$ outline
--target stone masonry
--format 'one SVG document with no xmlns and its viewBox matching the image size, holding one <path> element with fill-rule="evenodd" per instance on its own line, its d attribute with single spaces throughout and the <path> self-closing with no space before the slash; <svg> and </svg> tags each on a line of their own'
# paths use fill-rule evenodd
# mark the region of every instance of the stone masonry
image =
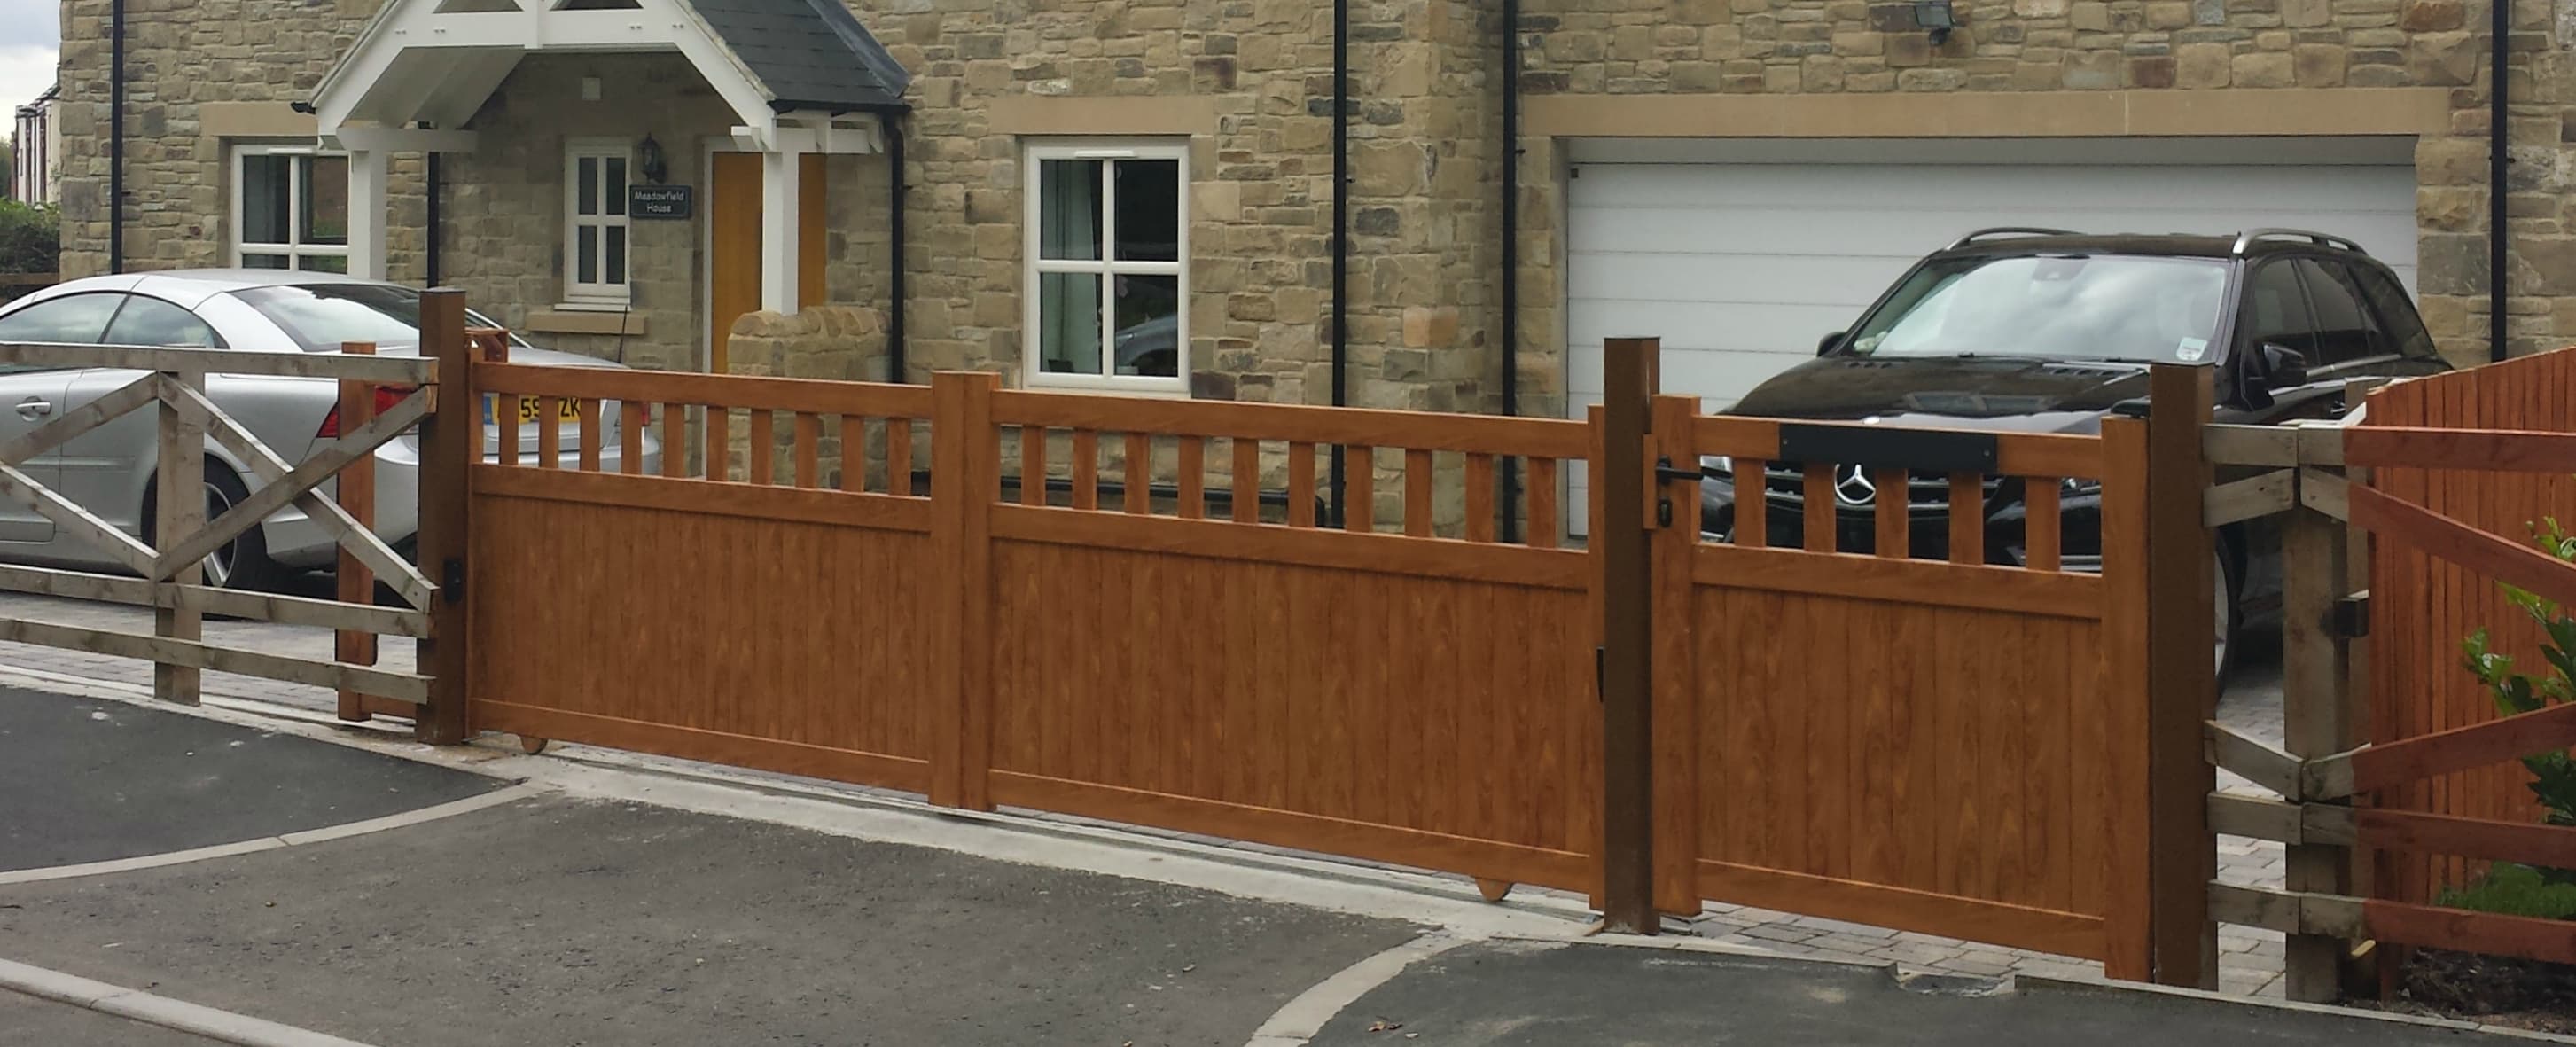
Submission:
<svg viewBox="0 0 2576 1047">
<path fill-rule="evenodd" d="M 1201 398 L 1329 402 L 1332 94 L 1330 8 L 1308 0 L 859 0 L 859 15 L 914 75 L 909 140 L 908 380 L 942 367 L 994 368 L 1017 386 L 1022 356 L 1022 142 L 992 116 L 1004 100 L 1188 96 L 1208 102 L 1213 124 L 1191 138 L 1190 385 Z M 2465 363 L 2486 353 L 2484 9 L 2478 0 L 1960 0 L 1960 28 L 1938 47 L 1912 25 L 1911 5 L 1860 0 L 1525 0 L 1521 83 L 1531 97 L 1675 94 L 1733 97 L 2438 88 L 2450 92 L 2451 125 L 2418 144 L 2422 307 L 2445 350 Z M 1365 406 L 1491 411 L 1499 406 L 1499 26 L 1492 6 L 1456 0 L 1354 0 L 1352 17 L 1350 399 Z M 218 262 L 228 201 L 221 143 L 202 136 L 195 112 L 203 103 L 301 100 L 353 36 L 371 0 L 132 0 L 128 258 L 136 268 Z M 486 152 L 451 164 L 445 274 L 509 323 L 559 300 L 559 143 L 564 135 L 654 132 L 670 154 L 673 181 L 697 178 L 698 141 L 730 121 L 677 58 L 532 58 L 476 119 Z M 2576 88 L 2555 5 L 2529 1 L 2515 9 L 2512 336 L 2516 351 L 2576 338 L 2576 219 L 2564 192 L 2576 174 Z M 1563 413 L 1563 148 L 1535 136 L 1522 141 L 1522 412 Z M 64 4 L 66 272 L 96 272 L 105 264 L 105 0 Z M 684 368 L 698 360 L 703 220 L 637 230 L 640 335 L 622 343 L 629 362 Z M 828 303 L 885 308 L 887 164 L 876 156 L 832 159 Z M 395 277 L 421 278 L 418 156 L 396 157 Z M 608 106 L 567 101 L 582 68 L 634 86 Z M 622 351 L 615 337 L 563 335 L 558 343 L 606 356 Z"/>
</svg>

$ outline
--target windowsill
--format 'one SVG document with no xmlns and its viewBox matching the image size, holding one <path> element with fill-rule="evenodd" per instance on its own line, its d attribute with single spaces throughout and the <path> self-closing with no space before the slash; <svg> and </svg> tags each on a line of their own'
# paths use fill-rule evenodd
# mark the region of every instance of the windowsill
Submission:
<svg viewBox="0 0 2576 1047">
<path fill-rule="evenodd" d="M 620 306 L 566 304 L 557 306 L 554 311 L 532 311 L 523 325 L 525 333 L 537 333 L 643 336 L 648 332 L 645 317 L 627 312 L 626 307 Z"/>
<path fill-rule="evenodd" d="M 1042 372 L 1024 377 L 1023 390 L 1031 392 L 1062 393 L 1115 396 L 1143 399 L 1187 400 L 1194 398 L 1188 384 L 1180 381 L 1162 382 L 1148 385 L 1115 383 L 1097 379 L 1085 381 L 1078 378 L 1069 380 L 1053 373 Z"/>
</svg>

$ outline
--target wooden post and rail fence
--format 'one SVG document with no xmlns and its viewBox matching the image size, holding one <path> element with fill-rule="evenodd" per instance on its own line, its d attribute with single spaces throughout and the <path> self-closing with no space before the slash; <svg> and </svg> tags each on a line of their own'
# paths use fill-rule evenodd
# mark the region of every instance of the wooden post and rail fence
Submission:
<svg viewBox="0 0 2576 1047">
<path fill-rule="evenodd" d="M 455 743 L 484 730 L 591 743 L 919 792 L 943 807 L 1058 812 L 1453 872 L 1497 899 L 1521 882 L 1590 894 L 1610 929 L 1654 934 L 1661 917 L 1720 900 L 2095 959 L 2114 977 L 2212 986 L 2218 920 L 2289 932 L 2293 993 L 2322 995 L 2361 939 L 2555 956 L 2534 925 L 2368 895 L 2353 847 L 2557 861 L 2570 831 L 2344 801 L 2576 739 L 2564 709 L 2403 740 L 2356 710 L 2358 587 L 2375 579 L 2383 608 L 2373 651 L 2391 649 L 2388 578 L 2365 574 L 2397 540 L 2551 594 L 2575 571 L 2332 471 L 2434 469 L 2428 447 L 2503 466 L 2576 472 L 2576 436 L 2332 427 L 2245 431 L 2210 425 L 2208 370 L 2157 368 L 2150 411 L 2080 435 L 1974 433 L 1702 415 L 1694 399 L 1657 394 L 1653 340 L 1612 341 L 1607 402 L 1585 422 L 1005 391 L 994 374 L 941 373 L 928 387 L 510 364 L 504 340 L 466 332 L 461 298 L 433 291 L 423 328 L 433 359 L 129 353 L 151 375 L 83 417 L 162 402 L 164 453 L 187 462 L 196 425 L 234 445 L 191 380 L 208 370 L 340 378 L 347 436 L 308 463 L 259 465 L 263 513 L 293 501 L 344 525 L 340 601 L 310 601 L 209 590 L 182 577 L 226 522 L 158 553 L 119 534 L 143 580 L 8 567 L 0 587 L 131 600 L 165 610 L 154 637 L 120 637 L 0 620 L 0 638 L 143 656 L 173 667 L 164 696 L 185 699 L 188 669 L 244 670 L 342 689 L 349 717 L 418 702 L 422 738 Z M 2286 747 L 2215 723 L 2213 529 L 2275 511 L 2315 514 L 2287 526 L 2291 614 Z M 423 638 L 420 675 L 368 669 L 373 644 L 349 635 L 326 666 L 209 648 L 191 630 L 203 612 Z M 419 570 L 366 534 L 367 449 L 425 422 Z M 2214 883 L 2216 833 L 2277 838 L 2293 847 L 2283 889 Z M 68 437 L 67 425 L 0 448 L 0 489 L 28 498 L 21 462 Z M 1723 456 L 1737 507 L 1703 518 L 1701 463 Z M 2279 792 L 2279 802 L 2216 792 L 2218 766 Z M 371 381 L 420 389 L 373 421 Z M 1322 512 L 1331 464 L 1343 466 L 1342 519 Z M 77 506 L 37 492 L 38 508 L 96 531 Z M 0 359 L 69 359 L 65 347 L 0 347 Z M 403 593 L 408 609 L 364 605 L 375 578 Z M 2346 551 L 2353 527 L 2379 534 L 2379 558 Z M 1589 473 L 1587 505 L 1564 504 L 1573 469 Z M 1506 468 L 1530 479 L 1510 505 L 1498 500 Z M 333 472 L 348 510 L 311 494 Z"/>
</svg>

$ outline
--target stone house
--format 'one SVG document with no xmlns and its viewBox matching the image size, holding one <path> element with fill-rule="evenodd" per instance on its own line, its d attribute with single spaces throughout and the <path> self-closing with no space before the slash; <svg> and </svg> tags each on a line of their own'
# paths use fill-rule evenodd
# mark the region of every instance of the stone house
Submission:
<svg viewBox="0 0 2576 1047">
<path fill-rule="evenodd" d="M 1667 385 L 1724 404 L 1846 323 L 1910 260 L 1979 225 L 2222 232 L 2257 225 L 2313 226 L 2360 240 L 2409 281 L 2447 354 L 2486 359 L 2494 309 L 2514 351 L 2576 339 L 2576 217 L 2563 190 L 2576 171 L 2576 27 L 2565 4 L 2515 4 L 2505 46 L 2491 51 L 2486 7 L 2466 0 L 1125 0 L 657 0 L 64 0 L 61 103 L 65 272 L 231 264 L 327 267 L 466 288 L 474 305 L 551 344 L 658 367 L 920 380 L 933 368 L 995 368 L 1011 386 L 1561 416 L 1596 394 L 1603 336 L 1662 335 Z M 2511 258 L 2500 287 L 2490 280 L 2489 203 L 2499 129 Z M 2490 126 L 2491 55 L 2506 54 L 2507 126 Z"/>
<path fill-rule="evenodd" d="M 10 197 L 22 203 L 45 204 L 54 201 L 59 179 L 60 130 L 52 120 L 52 111 L 59 94 L 59 87 L 49 87 L 30 102 L 15 108 L 13 131 L 10 139 L 11 169 L 9 180 Z"/>
</svg>

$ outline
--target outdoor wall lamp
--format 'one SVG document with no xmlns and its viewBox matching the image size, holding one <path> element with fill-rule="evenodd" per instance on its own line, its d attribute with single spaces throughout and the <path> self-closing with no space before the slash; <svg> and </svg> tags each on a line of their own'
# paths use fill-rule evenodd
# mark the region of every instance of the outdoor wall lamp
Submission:
<svg viewBox="0 0 2576 1047">
<path fill-rule="evenodd" d="M 1957 23 L 1951 0 L 1916 0 L 1913 6 L 1914 17 L 1919 28 L 1927 30 L 1930 42 L 1936 46 L 1944 44 Z"/>
<path fill-rule="evenodd" d="M 667 163 L 662 149 L 649 132 L 639 145 L 639 170 L 648 184 L 664 184 L 667 173 Z"/>
</svg>

